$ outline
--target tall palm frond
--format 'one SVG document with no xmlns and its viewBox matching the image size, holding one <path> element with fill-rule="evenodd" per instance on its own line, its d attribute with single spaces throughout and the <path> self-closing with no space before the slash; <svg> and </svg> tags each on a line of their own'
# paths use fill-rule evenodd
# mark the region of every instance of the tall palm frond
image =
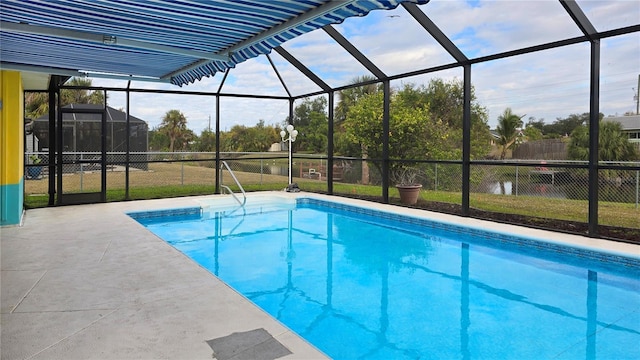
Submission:
<svg viewBox="0 0 640 360">
<path fill-rule="evenodd" d="M 496 130 L 499 136 L 497 143 L 502 146 L 501 161 L 505 158 L 508 147 L 509 149 L 516 141 L 520 133 L 519 128 L 523 126 L 522 118 L 527 115 L 520 116 L 513 113 L 511 108 L 506 108 L 503 113 L 503 114 L 498 117 L 498 124 Z"/>
</svg>

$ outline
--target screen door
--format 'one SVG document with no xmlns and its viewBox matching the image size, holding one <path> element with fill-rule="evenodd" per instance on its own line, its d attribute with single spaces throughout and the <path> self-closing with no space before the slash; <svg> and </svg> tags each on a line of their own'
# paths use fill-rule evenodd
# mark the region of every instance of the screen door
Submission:
<svg viewBox="0 0 640 360">
<path fill-rule="evenodd" d="M 57 204 L 61 205 L 106 202 L 106 149 L 104 140 L 106 135 L 106 119 L 104 109 L 86 108 L 62 108 L 58 123 L 57 132 L 58 139 L 57 144 L 57 175 L 58 191 Z"/>
</svg>

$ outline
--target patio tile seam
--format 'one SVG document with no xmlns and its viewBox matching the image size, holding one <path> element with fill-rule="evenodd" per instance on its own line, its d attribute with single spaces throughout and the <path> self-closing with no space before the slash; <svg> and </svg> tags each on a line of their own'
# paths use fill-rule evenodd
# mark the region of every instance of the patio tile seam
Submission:
<svg viewBox="0 0 640 360">
<path fill-rule="evenodd" d="M 43 271 L 66 270 L 86 270 L 95 268 L 98 265 L 91 263 L 89 264 L 85 264 L 81 265 L 77 264 L 68 265 L 62 264 L 58 266 L 36 267 L 12 268 L 4 268 L 0 269 L 2 271 Z"/>
<path fill-rule="evenodd" d="M 3 234 L 2 241 L 2 243 L 14 241 L 41 241 L 41 239 L 30 236 L 21 235 L 17 235 L 17 233 L 15 234 L 8 234 L 10 235 Z"/>
<path fill-rule="evenodd" d="M 14 311 L 15 314 L 27 314 L 50 313 L 68 313 L 90 311 L 110 311 L 125 310 L 138 309 L 151 304 L 159 302 L 171 300 L 175 298 L 176 294 L 170 294 L 164 297 L 158 297 L 150 298 L 146 295 L 134 296 L 124 299 L 118 301 L 111 306 L 98 304 L 97 305 L 83 308 L 69 309 L 54 309 L 42 310 L 20 311 Z M 182 290 L 190 290 L 189 293 L 184 292 L 185 297 L 188 293 L 190 297 L 201 296 L 205 295 L 211 292 L 211 288 L 207 286 L 200 289 L 195 289 L 192 287 L 177 288 L 172 290 L 180 292 Z"/>
<path fill-rule="evenodd" d="M 159 302 L 175 299 L 176 295 L 175 294 L 171 294 L 164 297 L 156 297 L 151 299 L 145 300 L 146 295 L 140 296 L 136 296 L 124 301 L 119 305 L 118 305 L 117 309 L 131 309 L 140 307 L 152 304 Z M 207 287 L 202 289 L 193 290 L 193 287 L 186 287 L 182 288 L 176 288 L 171 290 L 174 291 L 189 290 L 189 293 L 185 292 L 184 294 L 186 297 L 187 293 L 190 297 L 202 296 L 210 293 L 212 289 Z"/>
<path fill-rule="evenodd" d="M 46 271 L 49 269 L 47 268 L 36 268 L 34 269 L 30 268 L 26 269 L 22 269 L 2 268 L 0 271 L 9 272 L 14 272 L 33 271 Z"/>
<path fill-rule="evenodd" d="M 97 319 L 71 334 L 49 345 L 33 354 L 25 359 L 26 360 L 31 359 L 63 342 L 83 332 L 94 325 L 98 322 L 106 318 L 117 311 L 119 309 L 113 309 L 112 311 Z"/>
<path fill-rule="evenodd" d="M 45 310 L 23 311 L 15 311 L 8 314 L 35 314 L 58 313 L 69 313 L 82 312 L 105 311 L 114 311 L 123 308 L 119 306 L 118 307 L 100 308 L 101 307 L 93 308 L 74 309 L 58 310 Z"/>
<path fill-rule="evenodd" d="M 106 255 L 109 249 L 110 248 L 113 241 L 113 239 L 110 239 L 101 256 L 98 262 L 101 263 Z"/>
<path fill-rule="evenodd" d="M 1 268 L 0 271 L 3 272 L 21 272 L 32 271 L 30 272 L 39 271 L 47 271 L 51 269 L 52 268 L 31 268 L 28 267 L 24 268 Z"/>
<path fill-rule="evenodd" d="M 277 334 L 273 334 L 273 338 L 279 339 L 288 335 L 293 334 L 296 336 L 298 336 L 303 339 L 302 336 L 297 334 L 297 333 L 290 329 L 279 320 L 273 316 L 267 313 L 267 315 L 268 315 L 275 320 L 284 327 L 283 331 Z"/>
<path fill-rule="evenodd" d="M 39 277 L 39 278 L 27 291 L 13 307 L 9 313 L 14 313 L 15 311 L 22 303 L 28 296 L 32 291 L 40 282 L 44 277 L 47 274 L 48 270 L 44 270 L 43 274 Z"/>
</svg>

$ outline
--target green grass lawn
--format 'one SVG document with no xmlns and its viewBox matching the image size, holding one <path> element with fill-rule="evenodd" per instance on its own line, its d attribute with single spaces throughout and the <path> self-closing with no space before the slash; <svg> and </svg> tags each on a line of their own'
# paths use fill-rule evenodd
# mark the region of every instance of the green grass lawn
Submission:
<svg viewBox="0 0 640 360">
<path fill-rule="evenodd" d="M 112 188 L 107 190 L 107 201 L 138 200 L 212 194 L 215 190 L 214 182 L 216 170 L 197 166 L 182 166 L 178 164 L 151 164 L 152 171 L 132 173 L 129 199 L 125 199 L 123 176 L 118 174 L 108 174 L 115 179 L 108 178 L 107 182 Z M 588 218 L 588 201 L 527 196 L 499 195 L 473 192 L 470 196 L 470 206 L 475 209 L 498 213 L 511 214 L 543 218 L 582 222 L 586 223 Z M 603 225 L 640 229 L 640 210 L 632 203 L 600 202 L 598 211 L 599 223 Z M 235 171 L 236 174 L 246 191 L 282 190 L 286 187 L 287 181 L 286 176 L 259 174 Z M 381 186 L 342 183 L 334 182 L 333 194 L 340 195 L 382 199 L 382 190 Z M 46 190 L 46 180 L 28 183 L 33 189 L 30 194 L 25 195 L 25 208 L 31 208 L 48 206 L 48 195 L 42 195 Z M 444 191 L 421 190 L 422 201 L 461 204 L 461 193 Z M 304 191 L 327 193 L 327 182 L 302 178 L 293 178 Z M 234 192 L 240 192 L 228 175 L 224 175 L 225 185 L 230 186 Z M 392 186 L 389 190 L 389 197 L 395 202 L 399 197 L 397 190 Z M 65 178 L 68 184 L 73 182 Z"/>
</svg>

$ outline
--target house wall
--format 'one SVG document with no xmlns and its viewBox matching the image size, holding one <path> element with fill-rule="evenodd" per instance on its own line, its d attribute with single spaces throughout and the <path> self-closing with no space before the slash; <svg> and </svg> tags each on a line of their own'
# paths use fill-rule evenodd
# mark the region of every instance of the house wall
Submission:
<svg viewBox="0 0 640 360">
<path fill-rule="evenodd" d="M 23 89 L 21 76 L 19 72 L 11 71 L 0 71 L 0 194 L 0 226 L 20 224 L 23 211 L 24 177 L 24 123 Z"/>
<path fill-rule="evenodd" d="M 636 150 L 640 152 L 640 129 L 635 129 L 633 130 L 623 131 L 628 138 L 630 143 L 632 143 L 636 149 Z"/>
</svg>

